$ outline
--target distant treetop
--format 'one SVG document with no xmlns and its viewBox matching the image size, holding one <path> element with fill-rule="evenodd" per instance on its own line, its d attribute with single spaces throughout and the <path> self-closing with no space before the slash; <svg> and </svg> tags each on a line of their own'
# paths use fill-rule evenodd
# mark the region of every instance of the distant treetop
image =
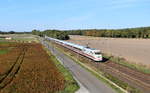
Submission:
<svg viewBox="0 0 150 93">
<path fill-rule="evenodd" d="M 42 36 L 46 35 L 50 37 L 59 39 L 63 40 L 67 40 L 70 39 L 68 33 L 64 31 L 54 30 L 46 30 L 44 31 L 34 30 L 33 29 L 32 34 L 37 35 L 42 37 Z"/>
</svg>

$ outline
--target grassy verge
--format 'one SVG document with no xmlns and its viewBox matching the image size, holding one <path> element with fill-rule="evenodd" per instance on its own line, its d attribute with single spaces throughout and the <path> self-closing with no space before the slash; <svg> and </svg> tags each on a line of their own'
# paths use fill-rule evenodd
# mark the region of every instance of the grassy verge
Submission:
<svg viewBox="0 0 150 93">
<path fill-rule="evenodd" d="M 9 48 L 0 48 L 0 56 L 1 54 L 5 54 L 7 53 L 12 49 L 10 46 Z M 3 42 L 0 42 L 0 46 L 3 46 L 4 47 L 4 46 L 7 46 L 14 43 L 13 42 L 4 42 L 4 41 Z M 3 45 L 5 45 L 3 46 Z"/>
<path fill-rule="evenodd" d="M 9 50 L 7 49 L 3 49 L 1 50 L 0 48 L 0 55 L 8 53 Z"/>
<path fill-rule="evenodd" d="M 0 38 L 0 40 L 4 40 L 6 39 Z"/>
<path fill-rule="evenodd" d="M 102 81 L 112 88 L 118 93 L 126 93 L 124 92 L 129 91 L 131 93 L 139 93 L 141 92 L 137 89 L 128 85 L 128 84 L 122 81 L 117 78 L 112 76 L 112 75 L 102 72 L 98 69 L 93 67 L 93 68 L 87 64 L 84 63 L 84 66 L 82 62 L 81 62 L 71 54 L 68 52 L 64 51 L 64 50 L 57 47 L 57 49 L 58 49 L 74 60 L 76 62 L 82 66 L 82 67 L 86 69 L 94 75 L 100 80 Z"/>
<path fill-rule="evenodd" d="M 0 41 L 0 44 L 13 44 L 13 42 L 4 41 Z"/>
<path fill-rule="evenodd" d="M 148 74 L 150 74 L 150 68 L 146 66 L 141 64 L 137 64 L 129 62 L 123 58 L 112 56 L 107 54 L 103 54 L 104 57 L 110 59 L 110 60 L 119 64 L 125 66 L 129 68 L 134 69 L 141 72 Z"/>
<path fill-rule="evenodd" d="M 46 50 L 50 57 L 50 60 L 51 58 L 61 73 L 63 73 L 63 74 L 65 78 L 66 83 L 65 84 L 65 89 L 59 92 L 60 93 L 75 93 L 75 90 L 76 92 L 79 88 L 79 86 L 69 71 L 60 63 L 54 55 L 52 55 L 46 48 Z"/>
</svg>

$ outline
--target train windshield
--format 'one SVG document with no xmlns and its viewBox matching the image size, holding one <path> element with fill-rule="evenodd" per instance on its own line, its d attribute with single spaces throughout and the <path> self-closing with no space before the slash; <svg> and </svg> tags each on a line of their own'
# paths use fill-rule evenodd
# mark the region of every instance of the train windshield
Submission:
<svg viewBox="0 0 150 93">
<path fill-rule="evenodd" d="M 96 55 L 100 55 L 102 53 L 98 52 L 95 52 Z"/>
</svg>

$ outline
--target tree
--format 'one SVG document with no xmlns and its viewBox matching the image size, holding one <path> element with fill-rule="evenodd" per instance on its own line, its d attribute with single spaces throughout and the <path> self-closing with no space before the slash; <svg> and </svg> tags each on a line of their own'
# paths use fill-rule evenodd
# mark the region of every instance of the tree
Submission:
<svg viewBox="0 0 150 93">
<path fill-rule="evenodd" d="M 64 40 L 68 40 L 70 38 L 67 32 L 63 31 L 55 30 L 47 30 L 40 32 L 42 31 L 36 30 L 32 30 L 32 34 L 37 35 L 43 37 L 45 35 L 49 36 L 50 37 L 59 39 Z"/>
<path fill-rule="evenodd" d="M 107 37 L 124 38 L 149 38 L 150 36 L 150 27 L 142 27 L 140 28 L 134 28 L 120 29 L 99 29 L 101 30 L 95 29 L 81 30 L 79 31 L 82 32 L 82 35 L 91 36 Z M 76 35 L 76 34 L 80 35 L 78 32 L 78 30 L 74 30 L 73 32 L 68 31 L 68 34 L 72 34 Z"/>
<path fill-rule="evenodd" d="M 11 34 L 15 34 L 15 31 L 10 31 L 7 33 Z"/>
</svg>

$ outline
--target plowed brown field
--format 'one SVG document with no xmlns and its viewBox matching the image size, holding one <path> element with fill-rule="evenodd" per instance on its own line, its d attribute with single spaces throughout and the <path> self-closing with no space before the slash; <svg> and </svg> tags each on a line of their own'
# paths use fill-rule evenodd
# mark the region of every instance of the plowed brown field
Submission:
<svg viewBox="0 0 150 93">
<path fill-rule="evenodd" d="M 0 58 L 0 64 L 4 64 L 2 65 L 0 65 L 0 77 L 3 77 L 3 75 L 8 75 L 2 79 L 0 83 L 0 87 L 0 93 L 54 93 L 64 89 L 64 85 L 65 81 L 63 76 L 62 73 L 59 72 L 57 68 L 53 62 L 50 58 L 48 54 L 42 49 L 42 45 L 38 44 L 22 44 L 18 46 L 22 46 L 19 48 L 15 48 L 10 52 L 4 55 L 1 55 Z M 11 80 L 6 86 L 2 87 L 1 86 L 3 86 L 3 84 L 6 84 L 4 81 L 6 81 L 10 80 L 11 78 Z M 14 67 L 11 71 L 7 72 L 13 65 Z M 21 56 L 16 60 L 19 55 Z M 19 62 L 14 62 L 16 61 L 21 61 Z M 14 73 L 12 72 L 17 71 Z"/>
<path fill-rule="evenodd" d="M 132 39 L 116 38 L 104 38 L 98 37 L 82 36 L 73 35 L 69 37 L 72 39 L 68 41 L 78 44 L 85 45 L 88 43 L 90 47 L 98 49 L 100 49 L 102 52 L 114 55 L 115 56 L 123 57 L 124 58 L 130 62 L 141 64 L 142 64 L 146 65 L 150 67 L 150 39 Z"/>
</svg>

